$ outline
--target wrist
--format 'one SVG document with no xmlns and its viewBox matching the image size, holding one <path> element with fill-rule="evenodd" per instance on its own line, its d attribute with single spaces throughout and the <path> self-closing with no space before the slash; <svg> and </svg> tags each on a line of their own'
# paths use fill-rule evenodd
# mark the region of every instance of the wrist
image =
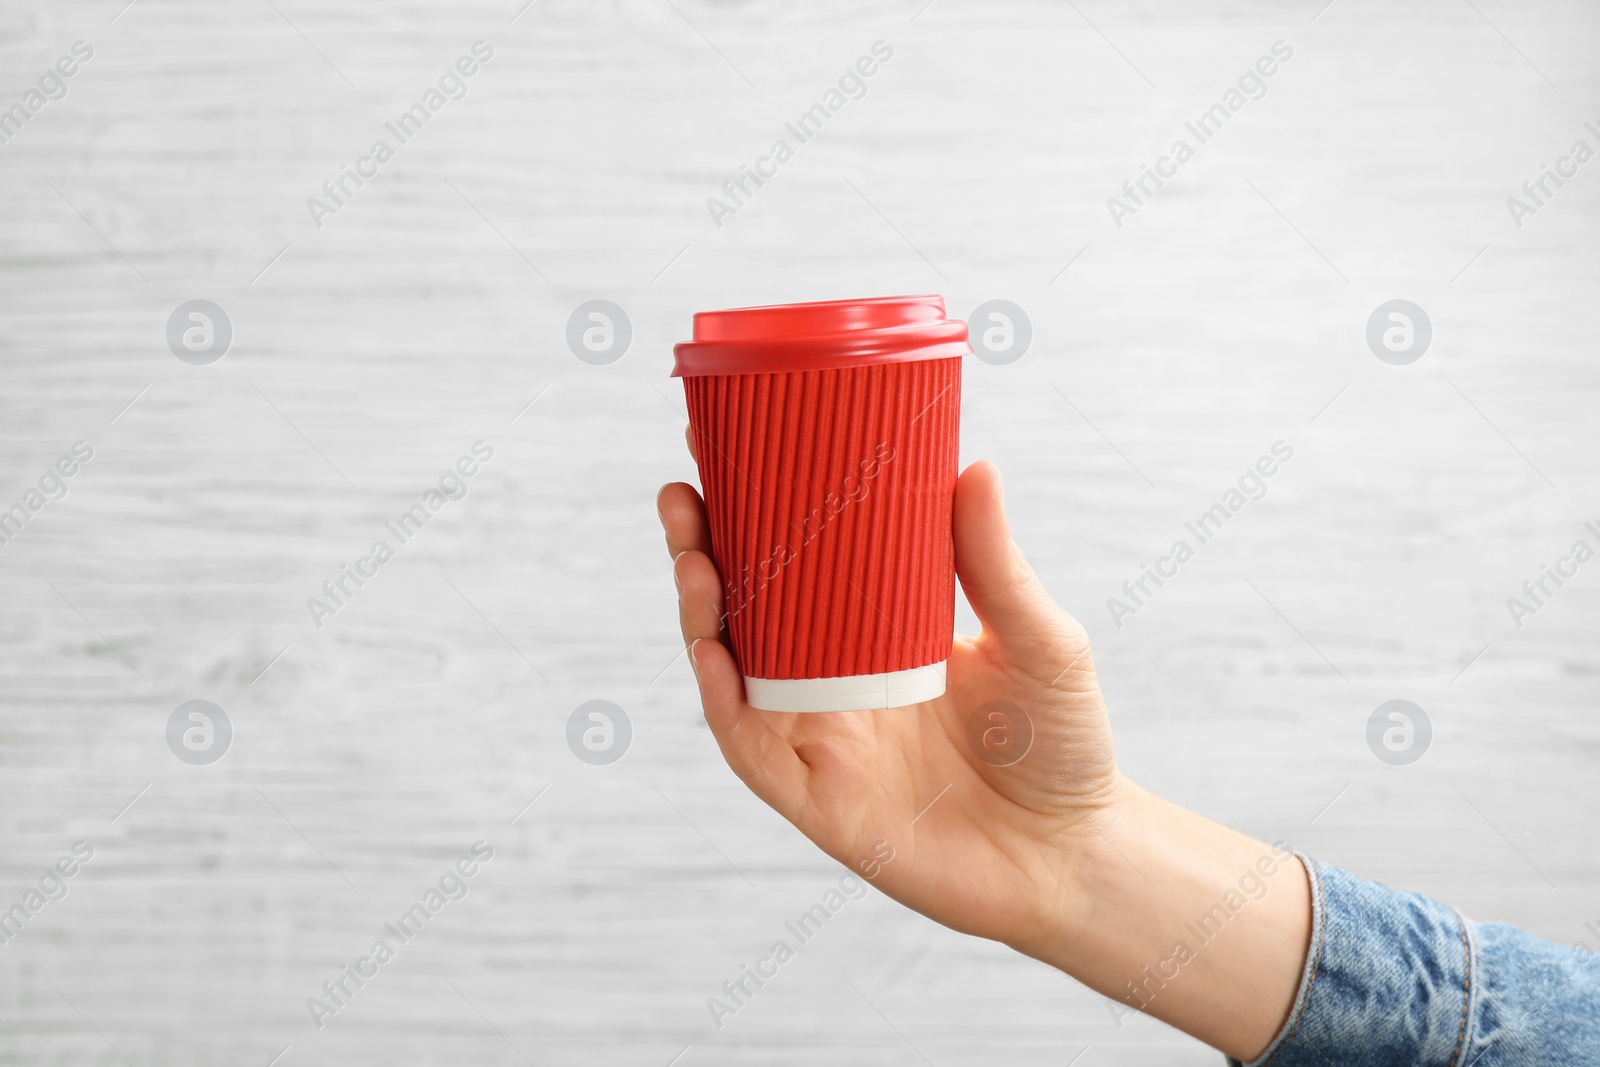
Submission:
<svg viewBox="0 0 1600 1067">
<path fill-rule="evenodd" d="M 1119 776 L 1109 801 L 1079 824 L 1074 855 L 1062 863 L 1063 879 L 1040 903 L 1037 934 L 1015 948 L 1055 967 L 1133 1010 L 1146 1012 L 1244 1061 L 1259 1053 L 1277 1033 L 1296 996 L 1310 936 L 1310 887 L 1305 869 L 1286 846 L 1272 847 L 1172 804 Z"/>
<path fill-rule="evenodd" d="M 1163 803 L 1116 770 L 1110 783 L 1092 805 L 1084 805 L 1067 816 L 1067 823 L 1052 842 L 1049 863 L 1057 877 L 1041 884 L 1034 905 L 1035 918 L 1026 936 L 1010 944 L 1013 949 L 1077 977 L 1075 949 L 1085 943 L 1085 934 L 1118 896 L 1119 885 L 1131 871 L 1123 843 L 1147 837 L 1160 819 L 1156 805 Z"/>
</svg>

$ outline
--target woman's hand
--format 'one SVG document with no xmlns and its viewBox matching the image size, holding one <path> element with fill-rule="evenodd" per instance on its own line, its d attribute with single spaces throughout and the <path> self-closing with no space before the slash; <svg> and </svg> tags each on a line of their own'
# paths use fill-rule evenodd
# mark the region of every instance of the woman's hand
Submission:
<svg viewBox="0 0 1600 1067">
<path fill-rule="evenodd" d="M 966 596 L 984 626 L 981 636 L 955 638 L 944 696 L 916 706 L 867 712 L 781 713 L 752 709 L 722 628 L 724 587 L 714 563 L 704 505 L 694 489 L 680 482 L 666 486 L 657 500 L 680 592 L 680 617 L 709 724 L 731 768 L 764 800 L 831 856 L 884 892 L 947 926 L 1030 950 L 1037 939 L 1062 936 L 1063 902 L 1070 902 L 1080 863 L 1105 848 L 1104 825 L 1113 818 L 1122 783 L 1114 764 L 1111 734 L 1084 629 L 1053 602 L 1008 532 L 997 469 L 984 461 L 965 470 L 957 484 L 954 507 L 955 566 Z"/>
<path fill-rule="evenodd" d="M 680 593 L 680 620 L 708 723 L 729 765 L 753 791 L 831 856 L 896 900 L 956 930 L 998 940 L 1246 1061 L 1261 1053 L 1283 1024 L 1298 989 L 1310 936 L 1310 887 L 1298 859 L 1148 794 L 1118 773 L 1106 711 L 1083 628 L 1053 602 L 1008 532 L 997 469 L 982 461 L 962 472 L 956 487 L 953 522 L 957 576 L 984 630 L 977 638 L 955 637 L 944 696 L 916 706 L 867 712 L 777 713 L 751 708 L 723 628 L 723 585 L 714 563 L 704 503 L 691 486 L 674 482 L 657 499 Z"/>
</svg>

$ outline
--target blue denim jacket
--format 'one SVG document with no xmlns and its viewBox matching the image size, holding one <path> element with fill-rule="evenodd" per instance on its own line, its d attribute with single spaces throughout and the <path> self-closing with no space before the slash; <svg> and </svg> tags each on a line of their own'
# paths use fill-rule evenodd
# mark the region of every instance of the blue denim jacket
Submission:
<svg viewBox="0 0 1600 1067">
<path fill-rule="evenodd" d="M 1420 895 L 1398 892 L 1302 856 L 1310 875 L 1313 903 L 1312 938 L 1297 998 L 1280 1033 L 1251 1067 L 1543 1067 L 1547 1065 L 1600 1065 L 1600 957 L 1575 947 L 1562 947 L 1504 924 L 1471 922 L 1443 904 Z"/>
</svg>

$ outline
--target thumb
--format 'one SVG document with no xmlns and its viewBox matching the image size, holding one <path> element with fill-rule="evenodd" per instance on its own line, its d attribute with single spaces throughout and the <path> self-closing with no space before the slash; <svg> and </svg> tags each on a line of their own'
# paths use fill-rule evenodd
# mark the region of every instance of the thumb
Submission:
<svg viewBox="0 0 1600 1067">
<path fill-rule="evenodd" d="M 1042 651 L 1058 646 L 1064 628 L 1073 622 L 1054 602 L 1012 537 L 1004 511 L 999 469 L 986 460 L 969 465 L 956 482 L 953 522 L 956 568 L 964 592 L 987 634 L 1016 651 L 1034 647 Z"/>
</svg>

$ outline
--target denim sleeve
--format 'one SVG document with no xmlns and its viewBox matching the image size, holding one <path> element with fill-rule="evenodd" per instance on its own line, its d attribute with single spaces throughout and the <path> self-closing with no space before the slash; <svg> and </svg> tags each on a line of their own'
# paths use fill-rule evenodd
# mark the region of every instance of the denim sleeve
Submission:
<svg viewBox="0 0 1600 1067">
<path fill-rule="evenodd" d="M 1312 938 L 1297 998 L 1280 1033 L 1251 1067 L 1333 1067 L 1348 1064 L 1391 1067 L 1537 1067 L 1548 1065 L 1600 1064 L 1600 958 L 1580 947 L 1564 948 L 1502 923 L 1473 923 L 1447 906 L 1423 896 L 1399 892 L 1303 856 L 1313 891 Z"/>
</svg>

